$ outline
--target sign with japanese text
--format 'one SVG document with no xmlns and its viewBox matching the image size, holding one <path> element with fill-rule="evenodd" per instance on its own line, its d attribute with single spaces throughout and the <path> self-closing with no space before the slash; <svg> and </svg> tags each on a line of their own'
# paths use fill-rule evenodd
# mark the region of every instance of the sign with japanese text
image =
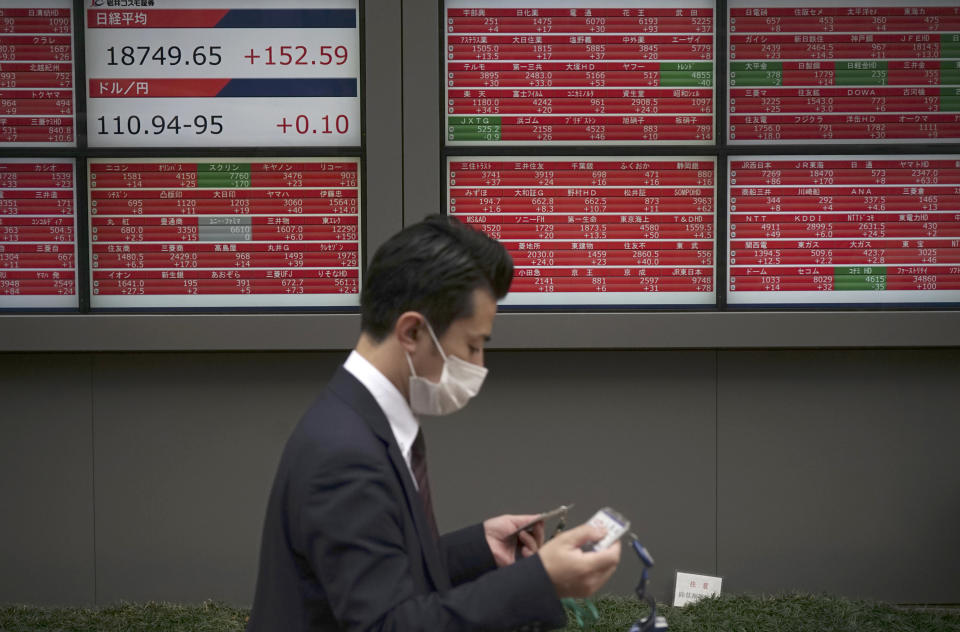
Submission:
<svg viewBox="0 0 960 632">
<path fill-rule="evenodd" d="M 772 156 L 731 157 L 729 162 L 728 299 L 729 304 L 920 303 L 960 302 L 960 155 L 916 155 Z"/>
<path fill-rule="evenodd" d="M 78 308 L 77 271 L 77 246 L 75 160 L 68 158 L 2 158 L 0 162 L 0 308 Z"/>
<path fill-rule="evenodd" d="M 76 147 L 73 15 L 71 0 L 0 0 L 0 147 L 25 146 Z"/>
<path fill-rule="evenodd" d="M 844 143 L 903 142 L 945 143 L 960 140 L 960 5 L 954 0 L 925 0 L 916 3 L 899 0 L 849 0 L 831 3 L 790 0 L 729 0 L 728 33 L 729 76 L 728 139 L 730 144 L 763 143 L 839 144 Z"/>
<path fill-rule="evenodd" d="M 672 605 L 676 607 L 688 605 L 706 597 L 719 595 L 721 591 L 722 578 L 682 572 L 676 572 L 674 601 Z"/>
<path fill-rule="evenodd" d="M 513 285 L 502 305 L 702 305 L 715 303 L 715 159 L 711 157 L 659 157 L 642 159 L 619 156 L 594 156 L 470 157 L 449 157 L 447 190 L 449 214 L 501 241 L 510 252 L 516 267 Z"/>
<path fill-rule="evenodd" d="M 713 144 L 715 99 L 714 1 L 688 0 L 669 6 L 654 0 L 610 0 L 600 3 L 576 0 L 446 0 L 444 18 L 446 145 L 598 145 Z"/>
<path fill-rule="evenodd" d="M 358 0 L 278 0 L 268 3 L 245 0 L 137 0 L 134 6 L 89 0 L 86 15 L 86 63 L 88 87 L 87 130 L 90 147 L 259 146 L 360 146 L 360 61 Z"/>
<path fill-rule="evenodd" d="M 89 188 L 91 307 L 116 308 L 351 306 L 359 305 L 360 235 L 360 198 L 359 159 L 352 158 L 150 159 L 90 159 Z"/>
</svg>

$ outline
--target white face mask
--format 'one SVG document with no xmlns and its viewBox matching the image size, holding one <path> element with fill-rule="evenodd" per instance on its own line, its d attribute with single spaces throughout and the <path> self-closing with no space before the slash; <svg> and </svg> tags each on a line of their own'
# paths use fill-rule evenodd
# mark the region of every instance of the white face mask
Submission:
<svg viewBox="0 0 960 632">
<path fill-rule="evenodd" d="M 444 358 L 444 365 L 439 382 L 432 382 L 423 377 L 417 376 L 409 353 L 405 353 L 411 372 L 409 380 L 409 392 L 410 406 L 414 413 L 435 416 L 450 414 L 463 408 L 471 398 L 478 393 L 488 372 L 486 368 L 471 363 L 454 356 L 446 356 L 429 323 L 427 322 L 427 329 L 434 343 Z"/>
</svg>

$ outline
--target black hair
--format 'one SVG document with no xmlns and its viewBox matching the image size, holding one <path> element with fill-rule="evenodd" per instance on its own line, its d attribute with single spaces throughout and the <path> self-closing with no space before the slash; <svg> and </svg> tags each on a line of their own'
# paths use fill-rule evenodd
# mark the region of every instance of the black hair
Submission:
<svg viewBox="0 0 960 632">
<path fill-rule="evenodd" d="M 368 266 L 361 295 L 361 330 L 380 343 L 392 329 L 400 315 L 407 311 L 418 311 L 426 317 L 439 338 L 454 320 L 473 315 L 473 290 L 486 287 L 498 301 L 507 294 L 513 275 L 513 261 L 503 245 L 481 232 L 467 226 L 455 218 L 436 214 L 402 230 L 378 248 Z"/>
</svg>

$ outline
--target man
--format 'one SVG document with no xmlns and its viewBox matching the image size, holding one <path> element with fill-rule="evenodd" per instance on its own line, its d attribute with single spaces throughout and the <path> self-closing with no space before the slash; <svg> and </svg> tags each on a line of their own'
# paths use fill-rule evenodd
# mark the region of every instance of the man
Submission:
<svg viewBox="0 0 960 632">
<path fill-rule="evenodd" d="M 585 524 L 543 543 L 543 524 L 514 536 L 513 532 L 537 517 L 506 515 L 442 536 L 437 535 L 426 472 L 423 435 L 416 414 L 445 414 L 461 408 L 479 389 L 485 375 L 483 347 L 491 335 L 497 300 L 507 294 L 513 273 L 513 262 L 501 244 L 445 216 L 433 216 L 396 234 L 376 252 L 368 270 L 361 298 L 361 334 L 356 348 L 294 430 L 283 452 L 267 509 L 256 594 L 248 628 L 249 632 L 327 630 L 452 631 L 562 627 L 566 620 L 559 598 L 589 596 L 607 581 L 619 562 L 620 543 L 600 552 L 584 552 L 580 547 L 603 538 L 604 531 Z"/>
</svg>

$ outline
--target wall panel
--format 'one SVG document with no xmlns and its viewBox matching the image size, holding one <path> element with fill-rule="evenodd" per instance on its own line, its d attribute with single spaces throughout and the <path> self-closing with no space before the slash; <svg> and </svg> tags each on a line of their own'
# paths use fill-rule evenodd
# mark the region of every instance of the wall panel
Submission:
<svg viewBox="0 0 960 632">
<path fill-rule="evenodd" d="M 0 516 L 0 601 L 48 604 L 91 603 L 95 600 L 94 565 L 93 455 L 91 435 L 90 356 L 81 354 L 0 354 Z"/>
<path fill-rule="evenodd" d="M 655 595 L 666 600 L 676 570 L 720 574 L 731 593 L 803 590 L 894 601 L 956 603 L 960 589 L 951 565 L 959 553 L 953 528 L 960 520 L 960 479 L 954 454 L 959 435 L 955 388 L 960 379 L 960 350 L 631 351 L 492 351 L 487 355 L 491 374 L 478 400 L 452 418 L 426 420 L 436 507 L 441 528 L 452 528 L 503 512 L 537 511 L 575 501 L 572 523 L 606 503 L 623 511 L 658 562 L 653 574 Z M 0 524 L 0 602 L 103 604 L 123 599 L 197 602 L 210 598 L 249 605 L 253 594 L 263 514 L 281 448 L 295 423 L 344 356 L 343 353 L 0 354 L 0 385 L 4 403 L 0 434 L 0 492 L 5 518 Z M 608 590 L 627 595 L 638 577 L 639 564 L 627 550 Z"/>
<path fill-rule="evenodd" d="M 736 592 L 812 591 L 905 602 L 958 602 L 960 584 L 954 567 L 960 551 L 955 534 L 960 518 L 960 482 L 956 446 L 960 438 L 957 387 L 960 382 L 960 351 L 950 350 L 749 351 L 724 351 L 719 354 L 718 443 L 718 545 L 720 574 L 725 576 L 724 589 Z"/>
<path fill-rule="evenodd" d="M 251 604 L 258 559 L 261 528 L 269 490 L 282 447 L 295 424 L 344 355 L 334 354 L 107 354 L 95 357 L 94 371 L 95 423 L 98 603 L 110 603 L 119 600 L 164 600 L 188 602 L 216 599 Z"/>
</svg>

